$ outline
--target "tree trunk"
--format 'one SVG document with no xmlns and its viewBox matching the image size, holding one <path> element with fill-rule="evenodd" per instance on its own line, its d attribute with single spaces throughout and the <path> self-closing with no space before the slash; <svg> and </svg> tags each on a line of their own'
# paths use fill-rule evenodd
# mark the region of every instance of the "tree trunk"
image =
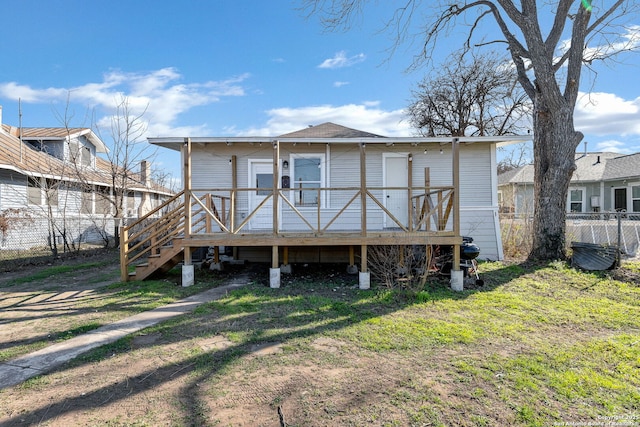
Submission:
<svg viewBox="0 0 640 427">
<path fill-rule="evenodd" d="M 575 169 L 575 151 L 582 137 L 582 133 L 574 131 L 573 122 L 573 110 L 567 105 L 551 113 L 539 96 L 534 103 L 534 128 L 537 132 L 534 136 L 534 169 L 535 177 L 534 196 L 535 204 L 533 228 L 533 245 L 529 256 L 529 260 L 553 260 L 566 258 L 565 236 L 567 195 L 572 174 Z"/>
</svg>

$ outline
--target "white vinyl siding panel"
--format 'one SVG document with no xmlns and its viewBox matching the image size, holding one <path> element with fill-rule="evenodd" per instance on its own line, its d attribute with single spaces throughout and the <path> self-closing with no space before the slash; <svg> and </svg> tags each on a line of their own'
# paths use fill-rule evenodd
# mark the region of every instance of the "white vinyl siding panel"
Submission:
<svg viewBox="0 0 640 427">
<path fill-rule="evenodd" d="M 461 228 L 462 234 L 472 236 L 481 248 L 481 258 L 498 259 L 497 231 L 494 217 L 497 213 L 497 208 L 494 204 L 491 163 L 492 153 L 490 144 L 461 144 L 460 149 L 460 176 Z M 269 144 L 236 143 L 227 146 L 218 144 L 201 145 L 193 144 L 192 149 L 192 189 L 208 190 L 218 188 L 232 188 L 232 173 L 231 156 L 236 155 L 237 184 L 239 189 L 253 187 L 254 183 L 249 183 L 249 161 L 263 160 L 269 162 L 273 161 L 273 147 Z M 431 187 L 452 186 L 451 155 L 451 144 L 434 144 L 413 146 L 406 144 L 391 146 L 372 144 L 366 147 L 366 178 L 368 187 L 383 187 L 383 153 L 412 153 L 412 176 L 409 181 L 415 186 L 424 186 L 425 168 L 429 168 Z M 284 144 L 280 145 L 280 166 L 285 159 L 289 162 L 289 170 L 280 170 L 280 175 L 287 174 L 293 179 L 292 154 L 321 154 L 325 156 L 326 166 L 325 186 L 333 188 L 348 187 L 360 188 L 360 147 L 356 144 L 336 144 L 328 147 L 324 144 Z M 325 226 L 357 192 L 357 190 L 333 191 L 325 197 L 325 203 L 321 209 L 321 227 Z M 329 231 L 359 230 L 361 220 L 360 195 L 353 202 L 330 227 Z M 281 231 L 311 231 L 285 201 L 280 200 Z M 372 200 L 368 200 L 367 226 L 370 231 L 382 229 L 385 215 Z M 246 191 L 239 191 L 236 206 L 237 210 L 236 225 L 240 224 L 248 213 L 248 199 Z M 300 207 L 300 211 L 312 227 L 317 227 L 317 207 Z M 383 190 L 371 190 L 379 201 L 383 202 Z M 291 199 L 293 190 L 282 192 L 287 198 Z"/>
<path fill-rule="evenodd" d="M 498 247 L 498 231 L 496 228 L 495 216 L 498 215 L 496 210 L 485 208 L 473 208 L 469 209 L 461 208 L 461 232 L 462 236 L 469 236 L 474 239 L 474 243 L 478 245 L 481 251 L 479 258 L 482 259 L 497 260 L 501 258 Z"/>
<path fill-rule="evenodd" d="M 460 202 L 461 208 L 468 206 L 492 206 L 492 183 L 491 154 L 489 145 L 475 144 L 461 147 L 460 158 Z"/>
</svg>

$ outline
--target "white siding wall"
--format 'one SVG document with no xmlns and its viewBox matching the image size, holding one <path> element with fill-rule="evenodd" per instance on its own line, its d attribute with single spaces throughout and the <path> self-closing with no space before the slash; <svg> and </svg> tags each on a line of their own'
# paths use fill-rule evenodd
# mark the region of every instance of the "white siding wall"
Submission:
<svg viewBox="0 0 640 427">
<path fill-rule="evenodd" d="M 27 198 L 27 178 L 18 174 L 14 174 L 8 171 L 0 171 L 0 196 L 2 197 L 0 200 L 0 209 L 23 208 L 26 206 Z"/>
<path fill-rule="evenodd" d="M 499 233 L 497 228 L 497 200 L 493 193 L 495 188 L 494 149 L 491 144 L 462 144 L 460 152 L 460 172 L 461 234 L 471 236 L 480 248 L 482 258 L 497 259 L 502 256 L 498 241 Z M 237 155 L 237 182 L 239 188 L 254 187 L 249 182 L 249 160 L 272 160 L 273 147 L 269 144 L 236 143 L 228 146 L 218 144 L 192 145 L 192 189 L 232 188 L 230 156 Z M 425 145 L 415 146 L 395 144 L 396 146 L 372 145 L 366 146 L 367 187 L 383 187 L 383 153 L 411 153 L 413 160 L 412 185 L 419 186 L 424 185 L 424 169 L 429 167 L 431 186 L 450 186 L 452 181 L 450 144 L 431 144 L 425 149 Z M 327 187 L 360 187 L 360 148 L 356 145 L 331 145 L 328 150 L 324 144 L 280 144 L 280 159 L 291 161 L 291 153 L 328 153 L 325 182 Z M 330 230 L 351 230 L 360 228 L 360 197 L 331 226 Z M 353 195 L 353 191 L 346 191 L 339 194 L 332 194 L 321 211 L 322 225 L 333 218 Z M 280 207 L 283 227 L 287 230 L 308 230 L 308 226 L 283 202 Z M 384 215 L 373 201 L 368 200 L 368 208 L 379 212 L 367 215 L 367 228 L 372 229 L 382 229 Z M 246 192 L 240 192 L 237 204 L 238 214 L 236 225 L 247 215 L 248 201 Z M 317 223 L 316 207 L 301 208 L 307 219 L 314 227 Z M 376 189 L 373 194 L 382 202 L 382 191 Z"/>
</svg>

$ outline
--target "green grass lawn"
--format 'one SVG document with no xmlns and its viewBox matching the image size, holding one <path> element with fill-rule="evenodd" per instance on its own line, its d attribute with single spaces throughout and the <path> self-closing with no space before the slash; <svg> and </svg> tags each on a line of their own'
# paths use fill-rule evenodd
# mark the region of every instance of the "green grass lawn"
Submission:
<svg viewBox="0 0 640 427">
<path fill-rule="evenodd" d="M 363 291 L 354 283 L 335 282 L 330 278 L 291 280 L 278 290 L 256 282 L 229 293 L 226 297 L 199 307 L 195 312 L 150 328 L 137 335 L 158 336 L 159 343 L 147 348 L 133 347 L 134 335 L 82 357 L 71 364 L 76 367 L 145 358 L 167 360 L 167 365 L 154 365 L 153 371 L 131 374 L 131 383 L 146 381 L 145 393 L 160 393 L 170 380 L 183 376 L 177 394 L 161 398 L 170 408 L 174 425 L 232 425 L 250 413 L 265 425 L 259 414 L 272 413 L 281 405 L 288 413 L 287 426 L 358 425 L 395 426 L 505 426 L 598 425 L 640 425 L 640 263 L 627 263 L 615 272 L 582 272 L 559 262 L 537 265 L 510 265 L 496 262 L 480 264 L 485 287 L 459 292 L 449 290 L 444 280 L 429 280 L 425 289 L 416 293 L 379 288 Z M 134 416 L 119 414 L 119 423 L 151 426 L 161 420 L 166 407 Z M 151 282 L 130 287 L 115 284 L 110 290 L 126 299 L 128 293 L 148 295 L 156 291 Z M 266 358 L 249 357 L 256 346 L 278 343 L 282 350 Z M 51 382 L 34 379 L 22 393 L 45 393 Z M 260 391 L 269 398 L 262 402 L 235 396 L 243 389 Z M 211 351 L 201 344 L 213 337 L 224 337 L 228 346 Z M 284 383 L 294 374 L 302 378 L 288 388 L 281 386 L 266 390 L 268 380 Z M 171 292 L 155 295 L 158 300 L 178 298 Z M 135 397 L 123 395 L 122 404 Z M 115 388 L 101 391 L 116 394 Z"/>
</svg>

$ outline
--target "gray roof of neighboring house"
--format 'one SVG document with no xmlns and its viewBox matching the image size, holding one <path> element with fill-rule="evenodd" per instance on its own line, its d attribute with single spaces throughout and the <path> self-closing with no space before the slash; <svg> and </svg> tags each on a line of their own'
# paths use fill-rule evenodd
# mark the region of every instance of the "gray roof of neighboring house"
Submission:
<svg viewBox="0 0 640 427">
<path fill-rule="evenodd" d="M 511 170 L 503 173 L 498 176 L 498 185 L 503 185 L 511 183 L 533 183 L 534 170 L 533 165 L 526 165 Z"/>
<path fill-rule="evenodd" d="M 574 182 L 583 182 L 602 181 L 604 178 L 605 171 L 609 166 L 610 160 L 621 155 L 619 153 L 607 152 L 597 152 L 584 155 L 584 153 L 576 154 L 576 169 L 573 174 L 571 181 Z"/>
<path fill-rule="evenodd" d="M 636 177 L 640 177 L 640 153 L 628 155 L 622 155 L 618 153 L 608 152 L 595 152 L 586 154 L 582 153 L 576 154 L 576 169 L 573 174 L 571 182 L 594 182 L 628 178 Z M 534 169 L 533 165 L 526 165 L 498 175 L 498 185 L 513 184 L 522 184 L 533 183 L 534 177 Z"/>
<path fill-rule="evenodd" d="M 607 164 L 604 176 L 604 180 L 610 180 L 640 177 L 640 153 L 636 153 L 634 154 L 620 156 L 607 161 Z"/>
</svg>

